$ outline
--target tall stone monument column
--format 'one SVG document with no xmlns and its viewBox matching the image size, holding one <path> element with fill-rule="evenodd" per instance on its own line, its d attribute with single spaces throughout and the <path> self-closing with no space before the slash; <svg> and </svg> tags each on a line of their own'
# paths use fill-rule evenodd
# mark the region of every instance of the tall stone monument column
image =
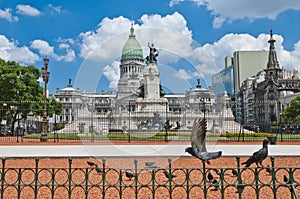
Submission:
<svg viewBox="0 0 300 199">
<path fill-rule="evenodd" d="M 154 46 L 153 42 L 151 45 L 149 43 L 148 46 L 150 49 L 150 55 L 146 57 L 146 60 L 147 66 L 144 73 L 144 86 L 145 98 L 148 99 L 159 99 L 160 97 L 160 73 L 158 70 L 156 57 L 158 56 L 158 52 Z"/>
<path fill-rule="evenodd" d="M 150 51 L 149 55 L 145 59 L 146 64 L 147 64 L 145 68 L 143 77 L 144 83 L 143 85 L 144 89 L 144 98 L 138 98 L 136 101 L 138 117 L 141 120 L 147 123 L 150 129 L 162 128 L 163 124 L 163 120 L 162 118 L 166 119 L 167 115 L 168 105 L 168 100 L 165 98 L 160 96 L 160 73 L 157 66 L 157 61 L 156 57 L 158 56 L 158 50 L 155 48 L 153 43 L 148 45 Z"/>
</svg>

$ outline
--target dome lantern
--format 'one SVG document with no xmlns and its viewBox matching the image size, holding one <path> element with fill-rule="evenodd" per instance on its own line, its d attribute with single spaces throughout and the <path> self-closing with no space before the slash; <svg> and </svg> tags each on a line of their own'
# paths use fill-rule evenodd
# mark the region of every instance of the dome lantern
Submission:
<svg viewBox="0 0 300 199">
<path fill-rule="evenodd" d="M 137 41 L 135 37 L 134 32 L 133 24 L 132 23 L 130 30 L 130 34 L 128 39 L 123 48 L 121 57 L 121 61 L 127 59 L 143 59 L 143 52 L 141 46 L 138 41 Z"/>
</svg>

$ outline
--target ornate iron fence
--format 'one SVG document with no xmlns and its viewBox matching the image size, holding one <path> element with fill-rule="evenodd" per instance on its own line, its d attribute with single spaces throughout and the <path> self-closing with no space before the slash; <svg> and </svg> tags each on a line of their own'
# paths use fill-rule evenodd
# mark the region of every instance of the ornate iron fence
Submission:
<svg viewBox="0 0 300 199">
<path fill-rule="evenodd" d="M 144 168 L 137 168 L 138 161 L 134 160 L 134 168 L 122 169 L 112 168 L 106 167 L 106 159 L 103 157 L 101 166 L 95 165 L 79 168 L 72 168 L 72 158 L 68 159 L 69 164 L 68 168 L 39 168 L 39 158 L 35 159 L 35 168 L 9 168 L 5 166 L 6 158 L 2 158 L 1 179 L 1 189 L 0 193 L 1 199 L 6 198 L 115 198 L 222 198 L 299 198 L 300 168 L 296 167 L 289 168 L 283 167 L 275 167 L 274 157 L 271 157 L 272 166 L 268 169 L 264 168 L 249 168 L 245 169 L 240 167 L 240 157 L 236 157 L 237 164 L 237 168 L 207 168 L 204 161 L 201 168 L 172 168 L 172 159 L 168 159 L 168 166 L 165 168 L 161 168 L 150 165 Z M 211 173 L 214 177 L 214 180 L 208 177 Z"/>
</svg>

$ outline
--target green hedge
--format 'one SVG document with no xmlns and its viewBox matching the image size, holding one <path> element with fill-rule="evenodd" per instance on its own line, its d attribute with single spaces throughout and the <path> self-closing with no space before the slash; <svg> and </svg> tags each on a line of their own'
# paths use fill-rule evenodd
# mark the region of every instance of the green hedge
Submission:
<svg viewBox="0 0 300 199">
<path fill-rule="evenodd" d="M 272 134 L 268 133 L 258 132 L 260 133 L 252 133 L 248 132 L 242 133 L 244 134 L 237 132 L 233 132 L 235 133 L 222 133 L 218 136 L 221 137 L 227 137 L 225 138 L 237 137 L 241 136 L 248 137 L 265 137 L 272 136 Z"/>
</svg>

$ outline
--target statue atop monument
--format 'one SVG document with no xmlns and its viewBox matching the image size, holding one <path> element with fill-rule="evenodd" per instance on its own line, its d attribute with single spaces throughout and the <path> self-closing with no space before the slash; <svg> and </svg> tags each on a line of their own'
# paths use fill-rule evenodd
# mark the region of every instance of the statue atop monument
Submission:
<svg viewBox="0 0 300 199">
<path fill-rule="evenodd" d="M 147 64 L 152 63 L 156 63 L 157 61 L 156 57 L 157 57 L 159 52 L 158 51 L 154 46 L 153 42 L 150 46 L 150 43 L 148 43 L 148 46 L 150 50 L 150 54 L 145 58 L 147 59 L 145 59 Z"/>
</svg>

